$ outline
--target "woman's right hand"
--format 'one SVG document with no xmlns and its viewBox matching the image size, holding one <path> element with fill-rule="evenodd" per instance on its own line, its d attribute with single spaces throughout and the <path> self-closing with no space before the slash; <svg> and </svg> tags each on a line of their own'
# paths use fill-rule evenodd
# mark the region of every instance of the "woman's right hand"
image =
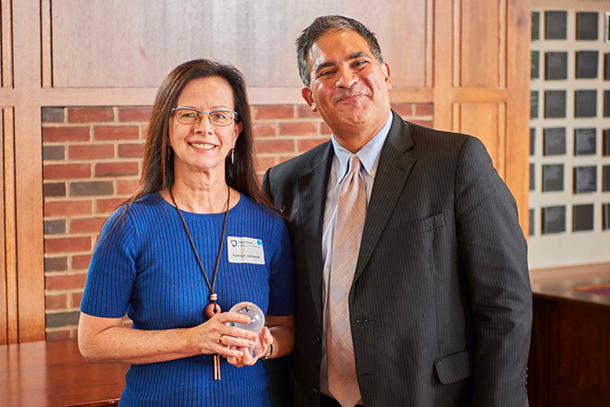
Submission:
<svg viewBox="0 0 610 407">
<path fill-rule="evenodd" d="M 227 325 L 230 323 L 249 324 L 250 318 L 246 316 L 230 312 L 222 312 L 214 315 L 206 322 L 188 330 L 189 336 L 189 344 L 203 354 L 218 354 L 226 358 L 232 357 L 237 358 L 243 358 L 243 353 L 239 348 L 252 348 L 255 344 L 258 335 L 254 332 Z"/>
</svg>

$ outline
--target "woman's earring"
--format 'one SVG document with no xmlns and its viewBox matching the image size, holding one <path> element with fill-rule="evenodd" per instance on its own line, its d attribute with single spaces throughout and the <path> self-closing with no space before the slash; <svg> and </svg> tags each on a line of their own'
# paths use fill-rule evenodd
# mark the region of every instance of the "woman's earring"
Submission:
<svg viewBox="0 0 610 407">
<path fill-rule="evenodd" d="M 232 147 L 231 151 L 230 155 L 231 153 L 230 161 L 231 159 L 231 164 L 234 164 L 234 153 L 235 149 L 233 148 Z"/>
<path fill-rule="evenodd" d="M 169 163 L 172 157 L 172 150 L 171 146 L 167 146 L 166 151 L 166 161 Z"/>
</svg>

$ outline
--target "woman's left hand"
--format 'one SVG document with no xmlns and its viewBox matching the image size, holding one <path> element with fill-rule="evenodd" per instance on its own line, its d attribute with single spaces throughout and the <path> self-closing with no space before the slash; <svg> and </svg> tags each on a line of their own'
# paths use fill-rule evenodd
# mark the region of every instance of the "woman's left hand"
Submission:
<svg viewBox="0 0 610 407">
<path fill-rule="evenodd" d="M 259 335 L 259 340 L 254 348 L 237 348 L 243 352 L 243 358 L 229 357 L 226 360 L 231 364 L 237 367 L 250 366 L 254 365 L 258 360 L 268 354 L 270 349 L 270 345 L 273 343 L 274 339 L 267 326 L 264 326 Z M 259 351 L 259 353 L 253 355 L 254 351 Z"/>
</svg>

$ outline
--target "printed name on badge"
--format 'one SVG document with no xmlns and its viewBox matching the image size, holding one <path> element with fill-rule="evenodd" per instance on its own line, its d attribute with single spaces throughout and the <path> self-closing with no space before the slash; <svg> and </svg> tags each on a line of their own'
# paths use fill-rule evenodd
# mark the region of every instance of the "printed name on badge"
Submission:
<svg viewBox="0 0 610 407">
<path fill-rule="evenodd" d="M 263 245 L 262 240 L 254 238 L 227 236 L 228 254 L 228 259 L 230 263 L 247 263 L 264 265 L 265 263 Z"/>
</svg>

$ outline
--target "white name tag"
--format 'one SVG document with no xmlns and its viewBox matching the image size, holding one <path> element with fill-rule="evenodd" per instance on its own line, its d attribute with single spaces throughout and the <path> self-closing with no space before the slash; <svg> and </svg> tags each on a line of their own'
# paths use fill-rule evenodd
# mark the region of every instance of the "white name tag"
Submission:
<svg viewBox="0 0 610 407">
<path fill-rule="evenodd" d="M 259 239 L 244 237 L 239 237 L 227 236 L 228 254 L 228 259 L 230 263 L 247 263 L 264 265 L 265 263 L 263 245 L 262 241 Z"/>
</svg>

